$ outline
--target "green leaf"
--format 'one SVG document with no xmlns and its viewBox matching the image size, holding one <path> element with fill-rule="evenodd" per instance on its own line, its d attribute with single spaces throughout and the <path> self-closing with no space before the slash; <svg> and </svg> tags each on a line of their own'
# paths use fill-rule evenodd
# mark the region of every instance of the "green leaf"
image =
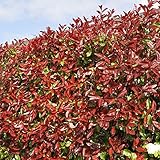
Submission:
<svg viewBox="0 0 160 160">
<path fill-rule="evenodd" d="M 100 46 L 102 47 L 106 46 L 106 42 L 100 42 Z"/>
<path fill-rule="evenodd" d="M 30 102 L 29 103 L 28 101 L 27 106 L 29 109 L 32 105 L 32 103 Z"/>
<path fill-rule="evenodd" d="M 151 101 L 149 97 L 146 101 L 146 107 L 148 110 L 151 106 Z"/>
<path fill-rule="evenodd" d="M 49 73 L 49 69 L 48 66 L 45 68 L 44 68 L 42 73 L 44 74 L 48 74 Z"/>
<path fill-rule="evenodd" d="M 75 42 L 71 40 L 70 40 L 68 44 L 71 45 L 75 44 Z"/>
<path fill-rule="evenodd" d="M 102 160 L 106 160 L 107 156 L 107 153 L 105 152 L 101 152 L 99 155 L 100 159 Z"/>
<path fill-rule="evenodd" d="M 65 142 L 60 142 L 61 147 L 64 148 L 65 146 Z"/>
<path fill-rule="evenodd" d="M 66 147 L 69 147 L 71 145 L 71 141 L 67 141 L 65 144 Z"/>
<path fill-rule="evenodd" d="M 160 155 L 160 151 L 158 151 L 154 153 L 154 157 L 158 158 Z"/>
<path fill-rule="evenodd" d="M 131 158 L 131 151 L 127 149 L 124 149 L 122 154 L 129 158 Z"/>
<path fill-rule="evenodd" d="M 132 99 L 132 96 L 128 95 L 130 96 L 126 96 L 128 102 L 129 101 Z"/>
<path fill-rule="evenodd" d="M 14 49 L 10 49 L 9 52 L 11 55 L 16 55 L 17 53 L 17 51 L 13 48 Z"/>
<path fill-rule="evenodd" d="M 64 59 L 60 62 L 61 66 L 64 66 L 65 59 L 64 61 Z"/>
<path fill-rule="evenodd" d="M 86 57 L 90 57 L 92 55 L 92 51 L 91 50 L 86 53 Z"/>
<path fill-rule="evenodd" d="M 136 160 L 137 158 L 137 157 L 136 153 L 131 153 L 131 160 Z"/>
<path fill-rule="evenodd" d="M 158 141 L 160 144 L 160 132 L 157 132 L 155 133 L 156 135 L 155 139 L 157 143 Z"/>
<path fill-rule="evenodd" d="M 147 117 L 147 124 L 150 125 L 151 125 L 152 121 L 152 116 L 149 114 Z"/>
<path fill-rule="evenodd" d="M 134 153 L 127 149 L 124 149 L 122 154 L 127 157 L 131 159 L 132 160 L 136 160 L 137 157 L 136 153 Z"/>
<path fill-rule="evenodd" d="M 160 22 L 157 22 L 153 24 L 155 26 L 160 28 Z"/>
<path fill-rule="evenodd" d="M 147 135 L 146 134 L 145 129 L 141 124 L 140 128 L 140 132 L 139 132 L 142 140 L 146 140 Z"/>
<path fill-rule="evenodd" d="M 21 159 L 19 155 L 15 155 L 14 159 L 17 160 L 21 160 Z"/>
<path fill-rule="evenodd" d="M 7 134 L 4 132 L 2 135 L 3 140 L 4 139 L 7 139 Z"/>
<path fill-rule="evenodd" d="M 116 62 L 112 62 L 111 65 L 112 66 L 116 65 Z"/>
<path fill-rule="evenodd" d="M 68 148 L 71 144 L 71 141 L 64 141 L 60 143 L 61 146 L 64 150 L 64 148 Z"/>
<path fill-rule="evenodd" d="M 133 64 L 132 67 L 137 67 L 139 65 L 137 64 Z"/>
<path fill-rule="evenodd" d="M 7 150 L 8 149 L 2 146 L 0 146 L 0 160 L 6 159 L 9 158 L 10 155 L 9 154 Z"/>
</svg>

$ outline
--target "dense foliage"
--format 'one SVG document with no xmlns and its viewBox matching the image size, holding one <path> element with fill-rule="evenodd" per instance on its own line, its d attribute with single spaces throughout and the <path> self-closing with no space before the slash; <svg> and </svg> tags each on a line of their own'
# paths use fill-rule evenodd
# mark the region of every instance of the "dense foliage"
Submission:
<svg viewBox="0 0 160 160">
<path fill-rule="evenodd" d="M 7 159 L 7 155 L 15 158 L 13 159 L 32 160 L 37 160 L 41 159 L 48 160 L 65 159 L 74 160 L 91 159 L 96 160 L 100 159 L 103 160 L 107 159 L 114 160 L 133 159 L 142 160 L 150 156 L 144 146 L 148 143 L 160 142 L 160 38 L 160 10 L 153 7 L 153 1 L 150 1 L 148 5 L 140 5 L 132 11 L 119 15 L 114 16 L 114 11 L 105 9 L 101 6 L 97 16 L 93 16 L 91 20 L 78 18 L 74 19 L 74 23 L 69 26 L 60 26 L 58 30 L 54 31 L 49 28 L 34 39 L 14 41 L 11 45 L 6 44 L 0 46 L 0 155 L 0 159 Z"/>
</svg>

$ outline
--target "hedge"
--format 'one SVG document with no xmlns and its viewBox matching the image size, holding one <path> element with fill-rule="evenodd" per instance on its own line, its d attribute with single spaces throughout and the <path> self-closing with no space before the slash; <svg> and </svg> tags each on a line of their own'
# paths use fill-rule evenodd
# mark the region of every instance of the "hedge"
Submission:
<svg viewBox="0 0 160 160">
<path fill-rule="evenodd" d="M 154 3 L 160 3 L 156 1 L 149 1 L 147 5 L 139 5 L 135 9 L 121 15 L 115 15 L 113 10 L 109 10 L 99 6 L 98 14 L 89 19 L 85 18 L 81 18 L 73 19 L 73 23 L 69 26 L 61 26 L 55 31 L 48 27 L 46 32 L 42 32 L 36 37 L 30 40 L 26 39 L 13 41 L 11 44 L 6 43 L 0 46 L 0 159 L 33 160 L 61 160 L 65 159 L 74 160 L 106 160 L 124 160 L 130 159 L 142 160 L 153 157 L 160 158 L 160 152 L 154 155 L 148 154 L 147 150 L 145 146 L 149 143 L 160 143 L 160 34 L 160 9 L 153 7 Z"/>
</svg>

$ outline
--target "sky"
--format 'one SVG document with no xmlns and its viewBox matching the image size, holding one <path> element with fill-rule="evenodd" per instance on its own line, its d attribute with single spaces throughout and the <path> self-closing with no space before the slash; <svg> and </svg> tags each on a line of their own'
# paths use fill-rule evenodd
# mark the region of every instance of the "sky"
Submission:
<svg viewBox="0 0 160 160">
<path fill-rule="evenodd" d="M 138 5 L 139 4 L 147 4 L 147 0 L 0 0 L 0 44 L 7 42 L 11 43 L 10 42 L 15 39 L 32 38 L 38 35 L 41 31 L 45 31 L 46 27 L 50 26 L 54 30 L 58 29 L 59 24 L 64 25 L 64 24 L 68 25 L 73 22 L 72 19 L 77 17 L 81 17 L 86 16 L 84 17 L 89 18 L 93 15 L 97 15 L 96 11 L 98 10 L 98 5 L 103 5 L 104 8 L 115 9 L 117 14 L 121 14 L 124 11 L 128 11 L 134 9 L 134 4 Z"/>
</svg>

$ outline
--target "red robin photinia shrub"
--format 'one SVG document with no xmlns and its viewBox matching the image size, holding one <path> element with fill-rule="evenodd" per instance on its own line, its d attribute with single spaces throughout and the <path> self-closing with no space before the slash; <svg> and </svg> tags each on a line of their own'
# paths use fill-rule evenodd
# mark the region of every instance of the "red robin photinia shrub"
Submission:
<svg viewBox="0 0 160 160">
<path fill-rule="evenodd" d="M 103 160 L 107 159 L 114 160 L 122 160 L 127 159 L 136 160 L 143 160 L 148 157 L 159 157 L 159 152 L 154 155 L 149 155 L 145 146 L 146 144 L 160 142 L 160 9 L 153 7 L 153 4 L 160 1 L 149 1 L 148 5 L 139 5 L 137 8 L 122 15 L 113 15 L 114 11 L 105 9 L 101 6 L 97 16 L 92 16 L 91 20 L 77 18 L 69 27 L 65 26 L 60 26 L 58 30 L 54 31 L 49 28 L 34 39 L 16 41 L 11 44 L 5 44 L 0 46 L 0 145 L 4 148 L 0 150 L 2 159 L 7 159 L 6 153 L 3 157 L 2 152 L 10 153 L 14 159 L 31 160 L 60 160 L 64 159 L 75 160 Z"/>
</svg>

